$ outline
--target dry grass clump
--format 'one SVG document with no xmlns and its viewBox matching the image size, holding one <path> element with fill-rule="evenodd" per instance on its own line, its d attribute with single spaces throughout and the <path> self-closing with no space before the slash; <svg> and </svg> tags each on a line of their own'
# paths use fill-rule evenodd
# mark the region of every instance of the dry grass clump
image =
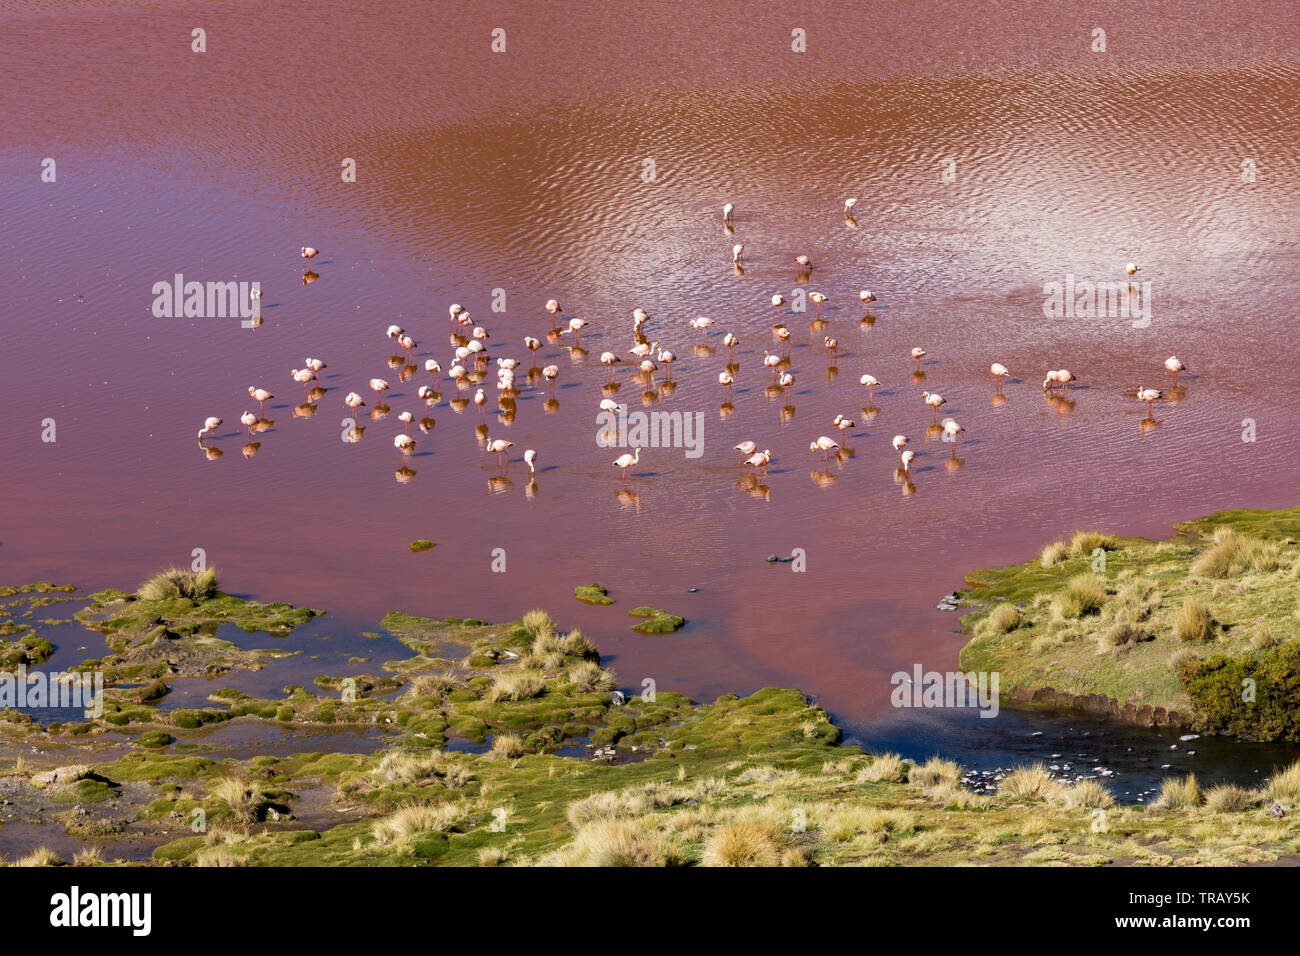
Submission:
<svg viewBox="0 0 1300 956">
<path fill-rule="evenodd" d="M 1212 538 L 1213 544 L 1198 555 L 1191 564 L 1191 574 L 1196 577 L 1222 579 L 1250 571 L 1265 573 L 1278 570 L 1287 566 L 1289 559 L 1281 542 L 1262 539 L 1252 535 L 1239 533 L 1226 525 L 1215 529 Z"/>
<path fill-rule="evenodd" d="M 510 858 L 510 851 L 506 848 L 494 846 L 486 846 L 479 849 L 477 856 L 479 865 L 487 867 L 504 865 Z"/>
<path fill-rule="evenodd" d="M 410 685 L 410 692 L 416 696 L 435 696 L 440 698 L 457 685 L 457 676 L 450 670 L 434 674 L 420 674 L 415 676 Z"/>
<path fill-rule="evenodd" d="M 210 789 L 210 796 L 225 803 L 236 820 L 243 823 L 252 823 L 261 819 L 269 805 L 263 783 L 236 778 L 224 778 L 215 782 Z"/>
<path fill-rule="evenodd" d="M 1174 624 L 1175 636 L 1181 641 L 1190 643 L 1207 641 L 1215 637 L 1216 624 L 1207 606 L 1201 602 L 1194 599 L 1187 599 L 1177 613 Z"/>
<path fill-rule="evenodd" d="M 522 669 L 505 671 L 494 676 L 492 685 L 486 693 L 486 697 L 490 702 L 517 701 L 539 697 L 545 690 L 545 681 L 543 675 L 531 670 Z"/>
<path fill-rule="evenodd" d="M 217 595 L 217 569 L 213 567 L 197 572 L 171 567 L 154 575 L 141 584 L 137 591 L 137 597 L 144 601 L 160 601 L 184 598 L 193 601 L 196 605 Z"/>
<path fill-rule="evenodd" d="M 1293 806 L 1300 803 L 1300 759 L 1272 776 L 1265 785 L 1263 792 L 1267 799 L 1271 801 Z"/>
<path fill-rule="evenodd" d="M 195 865 L 202 867 L 242 867 L 246 865 L 242 856 L 226 845 L 220 845 L 202 849 L 195 855 Z"/>
<path fill-rule="evenodd" d="M 616 679 L 613 673 L 603 668 L 594 661 L 585 660 L 570 668 L 568 672 L 568 679 L 577 686 L 579 691 L 584 693 L 597 692 L 608 692 L 614 690 L 616 686 Z"/>
<path fill-rule="evenodd" d="M 553 634 L 555 630 L 555 622 L 544 609 L 532 609 L 524 614 L 521 621 L 522 625 L 535 637 L 548 632 Z"/>
<path fill-rule="evenodd" d="M 1250 641 L 1250 645 L 1253 650 L 1262 650 L 1276 646 L 1279 642 L 1275 635 L 1269 629 L 1264 629 L 1252 634 Z"/>
<path fill-rule="evenodd" d="M 1056 796 L 1058 801 L 1068 808 L 1110 808 L 1114 803 L 1114 795 L 1112 791 L 1097 780 L 1082 779 L 1069 786 L 1062 786 Z"/>
<path fill-rule="evenodd" d="M 589 660 L 599 661 L 599 653 L 593 642 L 584 635 L 580 630 L 575 628 L 566 634 L 559 642 L 559 648 L 561 652 L 567 655 L 580 657 Z"/>
<path fill-rule="evenodd" d="M 650 782 L 620 791 L 605 791 L 591 794 L 570 804 L 567 810 L 567 821 L 575 827 L 580 827 L 592 821 L 641 816 L 652 811 L 682 804 L 689 800 L 701 795 L 701 790 L 710 791 L 716 782 L 704 781 L 694 788 L 656 782 Z"/>
<path fill-rule="evenodd" d="M 1231 785 L 1219 785 L 1210 789 L 1205 795 L 1205 804 L 1208 809 L 1216 813 L 1232 813 L 1244 811 L 1258 804 L 1260 799 L 1258 795 L 1247 789 Z"/>
<path fill-rule="evenodd" d="M 445 759 L 445 754 L 435 750 L 411 752 L 390 751 L 384 754 L 373 773 L 386 781 L 402 784 L 412 783 L 431 776 L 441 766 Z"/>
<path fill-rule="evenodd" d="M 1104 652 L 1129 644 L 1133 644 L 1145 641 L 1151 638 L 1151 634 L 1147 630 L 1125 620 L 1118 620 L 1097 636 L 1099 651 Z"/>
<path fill-rule="evenodd" d="M 1022 622 L 1022 616 L 1014 605 L 1003 603 L 996 607 L 988 616 L 986 620 L 986 626 L 992 633 L 999 634 L 1007 633 L 1017 628 Z"/>
<path fill-rule="evenodd" d="M 903 810 L 855 806 L 840 806 L 833 810 L 819 828 L 823 837 L 835 842 L 847 842 L 854 839 L 858 834 L 865 834 L 873 838 L 872 842 L 883 842 L 890 835 L 900 835 L 913 833 L 917 825 L 917 815 Z"/>
<path fill-rule="evenodd" d="M 1058 540 L 1047 544 L 1042 550 L 1040 557 L 1040 563 L 1043 568 L 1049 568 L 1065 560 L 1069 555 L 1069 546 L 1066 542 Z"/>
<path fill-rule="evenodd" d="M 23 867 L 48 867 L 58 865 L 62 862 L 57 853 L 48 847 L 41 846 L 20 857 L 16 862 L 14 866 Z"/>
<path fill-rule="evenodd" d="M 1076 530 L 1070 542 L 1069 549 L 1071 555 L 1077 557 L 1091 557 L 1098 548 L 1105 551 L 1114 550 L 1119 546 L 1119 541 L 1115 536 L 1092 530 Z"/>
<path fill-rule="evenodd" d="M 909 782 L 917 784 L 923 788 L 928 788 L 943 785 L 957 785 L 961 778 L 961 771 L 959 765 L 952 761 L 935 756 L 931 758 L 921 765 L 912 767 L 907 774 Z"/>
<path fill-rule="evenodd" d="M 390 815 L 375 822 L 371 828 L 376 843 L 382 846 L 394 845 L 399 848 L 407 847 L 415 837 L 424 832 L 445 833 L 459 828 L 464 818 L 465 810 L 457 804 L 426 805 L 422 804 L 402 807 Z"/>
<path fill-rule="evenodd" d="M 1040 762 L 1027 766 L 1017 767 L 999 782 L 999 793 L 1010 798 L 1023 798 L 1040 799 L 1059 798 L 1061 792 L 1064 788 L 1058 781 L 1054 780 L 1046 766 Z"/>
<path fill-rule="evenodd" d="M 767 867 L 779 865 L 781 859 L 781 849 L 770 830 L 760 824 L 751 822 L 731 822 L 715 828 L 704 845 L 701 861 L 704 866 L 727 867 Z"/>
<path fill-rule="evenodd" d="M 909 773 L 910 764 L 897 754 L 890 752 L 873 756 L 871 764 L 858 772 L 856 780 L 860 783 L 871 781 L 876 782 L 902 783 L 907 781 Z"/>
<path fill-rule="evenodd" d="M 1199 659 L 1199 655 L 1194 651 L 1189 648 L 1182 648 L 1172 653 L 1169 659 L 1170 666 L 1176 671 L 1185 664 L 1195 660 Z"/>
<path fill-rule="evenodd" d="M 1163 810 L 1190 810 L 1196 808 L 1203 802 L 1204 796 L 1194 774 L 1189 774 L 1181 778 L 1168 778 L 1162 783 L 1160 795 L 1149 805 L 1154 809 Z"/>
<path fill-rule="evenodd" d="M 523 756 L 527 752 L 523 740 L 519 735 L 511 733 L 498 733 L 493 738 L 490 756 L 500 759 L 516 759 Z"/>
<path fill-rule="evenodd" d="M 1096 574 L 1086 573 L 1071 578 L 1053 600 L 1053 608 L 1061 619 L 1068 620 L 1098 613 L 1106 599 L 1106 593 L 1103 581 Z"/>
<path fill-rule="evenodd" d="M 88 847 L 76 851 L 73 860 L 73 865 L 80 866 L 98 866 L 106 863 L 99 847 Z"/>
</svg>

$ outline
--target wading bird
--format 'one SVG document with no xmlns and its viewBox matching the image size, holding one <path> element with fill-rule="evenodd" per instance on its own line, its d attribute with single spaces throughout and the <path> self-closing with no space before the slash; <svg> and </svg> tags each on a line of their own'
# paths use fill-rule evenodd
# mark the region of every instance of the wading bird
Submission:
<svg viewBox="0 0 1300 956">
<path fill-rule="evenodd" d="M 250 386 L 248 390 L 249 395 L 259 402 L 259 413 L 264 414 L 264 402 L 273 399 L 275 396 L 266 389 Z"/>
<path fill-rule="evenodd" d="M 922 393 L 923 399 L 927 405 L 931 407 L 934 413 L 934 420 L 937 421 L 938 409 L 941 405 L 945 404 L 946 400 L 939 394 L 926 391 Z"/>
<path fill-rule="evenodd" d="M 220 427 L 223 422 L 222 418 L 214 417 L 206 418 L 203 426 L 198 432 L 197 437 L 201 445 L 205 434 L 213 433 Z"/>
<path fill-rule="evenodd" d="M 995 391 L 1001 392 L 1004 379 L 1008 377 L 1010 373 L 1008 369 L 1003 365 L 995 362 L 990 365 L 990 374 L 994 377 L 995 387 Z"/>
<path fill-rule="evenodd" d="M 1162 391 L 1152 388 L 1139 387 L 1136 398 L 1141 402 L 1145 402 L 1148 406 L 1148 417 L 1152 416 L 1152 405 L 1155 401 L 1164 397 Z"/>
<path fill-rule="evenodd" d="M 639 458 L 642 448 L 636 447 L 634 455 L 625 453 L 613 461 L 613 466 L 621 469 L 624 480 L 627 478 L 627 469 L 639 463 Z"/>
<path fill-rule="evenodd" d="M 1164 366 L 1173 376 L 1173 386 L 1177 388 L 1178 375 L 1182 372 L 1187 370 L 1187 366 L 1183 363 L 1175 356 L 1171 356 L 1164 361 Z"/>
<path fill-rule="evenodd" d="M 810 444 L 810 452 L 822 451 L 824 460 L 828 461 L 831 450 L 839 449 L 839 444 L 827 436 L 820 436 Z"/>
</svg>

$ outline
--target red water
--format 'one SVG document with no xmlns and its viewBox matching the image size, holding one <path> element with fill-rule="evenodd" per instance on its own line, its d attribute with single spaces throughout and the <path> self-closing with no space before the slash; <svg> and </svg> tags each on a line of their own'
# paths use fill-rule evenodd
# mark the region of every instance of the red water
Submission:
<svg viewBox="0 0 1300 956">
<path fill-rule="evenodd" d="M 1047 539 L 1081 525 L 1163 537 L 1173 521 L 1225 507 L 1294 505 L 1300 480 L 1291 415 L 1300 391 L 1289 371 L 1297 282 L 1297 23 L 1289 3 L 1253 3 L 1225 22 L 1219 3 L 802 4 L 791 10 L 736 2 L 633 4 L 270 3 L 0 3 L 0 161 L 5 344 L 0 579 L 126 586 L 202 547 L 230 591 L 324 607 L 369 627 L 387 609 L 502 619 L 539 605 L 592 634 L 629 687 L 646 678 L 691 694 L 795 684 L 855 721 L 885 714 L 893 670 L 952 665 L 961 641 L 934 602 L 974 568 L 1026 559 Z M 475 436 L 476 410 L 453 411 L 447 305 L 459 301 L 492 332 L 491 354 L 528 359 L 521 340 L 551 327 L 541 304 L 551 296 L 588 322 L 580 354 L 548 342 L 537 361 L 561 367 L 551 412 L 544 383 L 522 388 L 515 421 L 490 428 L 515 443 L 505 478 Z M 652 314 L 647 333 L 680 355 L 654 409 L 706 413 L 704 456 L 650 448 L 625 486 L 595 438 L 604 349 L 628 350 L 636 306 Z M 1113 282 L 1134 259 L 1152 284 L 1153 320 L 1043 318 L 1043 284 L 1076 277 Z M 440 401 L 402 485 L 392 441 L 425 373 L 398 386 L 384 329 L 400 322 L 444 368 Z M 260 281 L 265 323 L 152 317 L 153 284 L 179 272 L 194 281 Z M 768 396 L 773 292 L 792 295 L 798 253 L 817 266 L 805 288 L 829 295 L 823 331 L 791 312 L 793 395 Z M 342 442 L 343 396 L 377 375 L 392 381 L 391 414 L 355 445 Z M 277 393 L 257 456 L 245 460 L 239 419 L 252 383 Z M 632 634 L 625 610 L 644 602 L 686 615 L 691 625 L 673 637 Z M 826 466 L 806 449 L 839 412 L 853 419 L 852 458 Z M 310 354 L 328 362 L 317 415 L 294 419 L 300 388 L 288 376 Z M 953 467 L 919 394 L 937 389 L 966 430 Z M 1146 427 L 1134 388 L 1170 385 L 1160 363 L 1174 353 L 1192 369 Z M 730 448 L 745 437 L 774 452 L 770 477 L 748 483 Z M 741 336 L 733 413 L 721 415 L 722 332 Z M 1079 377 L 1068 406 L 1043 398 L 1044 370 L 1064 365 Z M 899 483 L 889 439 L 903 431 L 918 454 L 910 483 Z M 605 583 L 620 603 L 592 609 L 573 601 L 574 584 Z M 224 417 L 210 461 L 194 437 L 207 415 Z M 637 409 L 647 388 L 622 366 L 618 397 Z M 711 356 L 693 353 L 695 315 L 712 317 Z M 991 361 L 1011 367 L 1005 403 L 992 402 Z M 887 383 L 864 419 L 863 371 Z M 542 467 L 531 496 L 522 449 L 537 448 Z M 805 548 L 806 573 L 764 558 Z M 927 349 L 924 383 L 912 382 L 911 347 Z M 841 342 L 833 378 L 821 342 L 828 333 Z M 298 247 L 321 248 L 308 286 Z M 729 264 L 734 241 L 747 243 L 744 275 Z M 734 237 L 719 219 L 725 201 L 737 204 Z M 357 183 L 339 180 L 344 156 L 358 161 Z M 1108 51 L 1090 53 L 1093 27 L 1106 29 Z M 858 197 L 856 229 L 840 213 L 847 196 Z M 190 51 L 192 28 L 206 29 L 207 53 Z M 506 29 L 506 53 L 490 52 L 492 28 Z M 865 325 L 858 289 L 879 296 Z M 57 182 L 40 181 L 43 158 L 57 160 Z M 494 548 L 506 549 L 506 573 L 489 571 Z M 791 51 L 793 29 L 807 30 L 807 53 Z M 408 552 L 417 537 L 437 540 L 434 552 Z M 506 312 L 491 311 L 493 289 L 506 289 Z M 41 441 L 45 418 L 55 419 L 57 442 Z M 658 182 L 642 181 L 643 160 L 654 159 Z"/>
</svg>

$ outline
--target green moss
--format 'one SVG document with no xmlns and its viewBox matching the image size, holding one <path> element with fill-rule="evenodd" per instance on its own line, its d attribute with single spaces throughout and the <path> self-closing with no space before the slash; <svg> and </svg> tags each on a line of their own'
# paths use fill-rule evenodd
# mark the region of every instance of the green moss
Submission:
<svg viewBox="0 0 1300 956">
<path fill-rule="evenodd" d="M 138 736 L 134 741 L 138 746 L 154 749 L 158 749 L 166 747 L 171 744 L 174 738 L 168 733 L 161 731 L 149 731 Z"/>
<path fill-rule="evenodd" d="M 578 600 L 588 604 L 597 605 L 612 605 L 615 601 L 608 596 L 608 589 L 598 584 L 576 586 L 574 590 L 575 596 Z"/>
<path fill-rule="evenodd" d="M 421 552 L 433 549 L 437 543 L 427 539 L 415 539 L 410 544 L 410 550 L 413 552 Z"/>
<path fill-rule="evenodd" d="M 646 619 L 633 626 L 632 630 L 645 634 L 657 634 L 670 633 L 679 629 L 685 625 L 685 619 L 666 611 L 645 606 L 640 606 L 629 611 L 629 615 Z"/>
</svg>

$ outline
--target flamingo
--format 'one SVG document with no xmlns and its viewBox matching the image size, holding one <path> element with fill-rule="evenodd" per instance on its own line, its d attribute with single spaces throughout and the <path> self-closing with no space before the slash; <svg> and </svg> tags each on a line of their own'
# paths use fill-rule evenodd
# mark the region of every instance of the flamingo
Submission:
<svg viewBox="0 0 1300 956">
<path fill-rule="evenodd" d="M 630 352 L 639 359 L 643 359 L 655 352 L 658 346 L 658 342 L 656 341 L 648 344 L 644 343 L 638 343 L 631 347 Z"/>
<path fill-rule="evenodd" d="M 662 348 L 658 353 L 657 358 L 658 362 L 668 367 L 668 374 L 671 378 L 671 365 L 676 359 L 675 354 L 670 351 Z"/>
<path fill-rule="evenodd" d="M 838 413 L 833 421 L 833 425 L 841 432 L 841 441 L 843 441 L 844 432 L 855 427 L 855 423 Z"/>
<path fill-rule="evenodd" d="M 485 436 L 485 452 L 498 454 L 500 463 L 504 466 L 506 463 L 506 452 L 515 443 L 502 439 L 491 439 Z"/>
<path fill-rule="evenodd" d="M 533 355 L 533 364 L 535 368 L 536 357 L 535 353 L 540 348 L 541 344 L 539 340 L 530 336 L 524 336 L 524 342 L 525 346 Z"/>
<path fill-rule="evenodd" d="M 300 257 L 309 260 L 313 258 L 319 254 L 319 249 L 309 246 L 305 246 L 300 248 Z"/>
<path fill-rule="evenodd" d="M 734 349 L 740 342 L 739 338 L 731 332 L 724 333 L 723 342 L 724 346 L 728 348 L 729 352 L 734 355 Z"/>
<path fill-rule="evenodd" d="M 724 223 L 728 225 L 732 224 L 734 207 L 734 204 L 727 202 L 722 208 L 722 219 Z"/>
<path fill-rule="evenodd" d="M 751 472 L 756 468 L 762 469 L 765 474 L 771 459 L 770 449 L 766 449 L 761 452 L 756 452 L 743 462 L 750 465 Z"/>
<path fill-rule="evenodd" d="M 649 319 L 649 314 L 642 308 L 638 307 L 633 310 L 634 328 L 635 335 Z"/>
<path fill-rule="evenodd" d="M 899 435 L 894 436 L 891 443 L 895 451 L 901 455 L 909 440 L 907 436 L 899 434 Z"/>
<path fill-rule="evenodd" d="M 870 403 L 873 399 L 873 392 L 875 387 L 879 387 L 880 383 L 876 377 L 870 374 L 865 374 L 860 377 L 860 385 L 864 386 L 868 388 L 868 400 Z"/>
<path fill-rule="evenodd" d="M 778 381 L 778 385 L 788 391 L 793 385 L 795 381 L 795 377 L 792 373 L 787 371 L 781 374 Z"/>
<path fill-rule="evenodd" d="M 248 389 L 249 395 L 259 402 L 259 414 L 264 414 L 264 405 L 265 401 L 273 399 L 275 396 L 265 389 L 257 387 L 251 386 Z"/>
<path fill-rule="evenodd" d="M 1140 267 L 1133 262 L 1128 262 L 1125 268 L 1129 277 L 1133 276 L 1140 271 Z"/>
<path fill-rule="evenodd" d="M 561 334 L 569 333 L 573 334 L 576 340 L 579 338 L 581 330 L 589 324 L 585 320 L 578 318 L 574 318 L 569 320 L 567 329 L 563 330 Z"/>
<path fill-rule="evenodd" d="M 435 359 L 428 359 L 425 363 L 425 370 L 429 373 L 435 382 L 437 374 L 441 371 L 441 366 Z"/>
<path fill-rule="evenodd" d="M 1183 363 L 1175 356 L 1171 356 L 1164 361 L 1164 366 L 1173 376 L 1173 386 L 1177 388 L 1178 375 L 1182 372 L 1187 370 L 1187 366 Z"/>
<path fill-rule="evenodd" d="M 932 393 L 925 390 L 922 394 L 923 399 L 927 405 L 931 407 L 934 413 L 935 422 L 937 420 L 938 408 L 947 402 L 939 393 Z"/>
<path fill-rule="evenodd" d="M 944 440 L 953 443 L 952 453 L 955 457 L 956 450 L 957 436 L 966 430 L 952 418 L 947 418 L 943 420 L 942 425 Z"/>
<path fill-rule="evenodd" d="M 738 243 L 733 245 L 732 254 L 732 260 L 733 264 L 738 265 L 742 263 L 745 244 L 743 243 Z"/>
<path fill-rule="evenodd" d="M 413 451 L 415 447 L 415 440 L 407 434 L 400 434 L 394 437 L 394 445 L 401 453 L 405 457 L 409 456 Z"/>
<path fill-rule="evenodd" d="M 718 383 L 725 388 L 728 388 L 734 385 L 735 378 L 728 370 L 724 370 L 718 374 Z"/>
<path fill-rule="evenodd" d="M 1064 388 L 1067 387 L 1069 382 L 1074 381 L 1076 377 L 1067 369 L 1062 369 L 1058 370 L 1048 370 L 1043 384 L 1044 390 L 1057 386 Z"/>
<path fill-rule="evenodd" d="M 1152 406 L 1153 402 L 1164 397 L 1163 391 L 1152 388 L 1147 388 L 1139 387 L 1136 398 L 1140 401 L 1148 404 L 1148 417 L 1152 417 Z"/>
<path fill-rule="evenodd" d="M 824 345 L 828 354 L 828 357 L 833 361 L 836 356 L 838 346 L 838 342 L 836 338 L 828 336 L 824 338 Z"/>
<path fill-rule="evenodd" d="M 355 392 L 349 392 L 343 401 L 351 410 L 355 411 L 366 404 L 360 395 Z"/>
<path fill-rule="evenodd" d="M 806 255 L 800 255 L 795 258 L 795 262 L 801 272 L 809 272 L 812 268 L 812 264 L 810 258 Z"/>
<path fill-rule="evenodd" d="M 919 368 L 921 360 L 927 353 L 925 350 L 919 347 L 914 347 L 911 351 L 911 356 L 914 360 L 916 367 Z"/>
<path fill-rule="evenodd" d="M 773 294 L 771 297 L 771 305 L 775 308 L 780 309 L 786 302 L 782 294 Z"/>
<path fill-rule="evenodd" d="M 990 365 L 990 372 L 995 381 L 995 391 L 1001 392 L 1004 379 L 1010 375 L 1009 371 L 1005 366 L 1000 363 L 995 362 Z"/>
<path fill-rule="evenodd" d="M 712 324 L 712 320 L 707 317 L 701 316 L 689 321 L 692 328 L 700 331 L 703 339 L 707 337 L 707 330 Z"/>
<path fill-rule="evenodd" d="M 518 360 L 511 358 L 498 358 L 497 363 L 500 368 L 512 371 L 518 367 Z"/>
<path fill-rule="evenodd" d="M 639 366 L 641 372 L 648 375 L 653 379 L 653 374 L 658 367 L 654 361 L 647 357 L 648 358 L 643 359 Z"/>
<path fill-rule="evenodd" d="M 449 308 L 450 321 L 455 322 L 458 318 L 465 310 L 459 303 L 454 303 Z"/>
<path fill-rule="evenodd" d="M 900 461 L 902 469 L 905 473 L 910 473 L 910 466 L 915 457 L 915 453 L 909 450 L 901 453 L 900 457 Z"/>
<path fill-rule="evenodd" d="M 614 371 L 614 367 L 617 363 L 621 362 L 621 358 L 615 353 L 611 351 L 606 351 L 601 354 L 600 359 L 601 363 L 606 365 L 609 369 L 610 380 L 613 380 Z"/>
<path fill-rule="evenodd" d="M 859 292 L 859 298 L 865 305 L 877 300 L 872 292 L 864 289 Z"/>
<path fill-rule="evenodd" d="M 840 445 L 832 439 L 826 436 L 820 436 L 810 444 L 810 452 L 822 451 L 825 462 L 829 460 L 829 454 L 832 449 L 839 449 Z"/>
<path fill-rule="evenodd" d="M 309 369 L 304 369 L 300 370 L 292 370 L 291 374 L 294 381 L 298 382 L 303 385 L 304 395 L 304 400 L 306 397 L 307 385 L 311 383 L 315 377 L 313 372 Z"/>
<path fill-rule="evenodd" d="M 621 469 L 624 480 L 627 478 L 627 469 L 639 463 L 639 458 L 642 448 L 636 447 L 634 455 L 624 454 L 613 461 L 613 466 Z"/>
<path fill-rule="evenodd" d="M 756 443 L 750 440 L 744 440 L 733 447 L 739 452 L 738 463 L 741 463 L 748 456 L 754 454 L 757 449 Z"/>
<path fill-rule="evenodd" d="M 773 332 L 776 337 L 783 345 L 787 350 L 791 333 L 788 328 L 784 324 L 779 324 L 773 327 Z"/>
<path fill-rule="evenodd" d="M 385 380 L 377 378 L 372 378 L 369 383 L 370 388 L 376 393 L 376 402 L 381 401 L 383 393 L 391 387 Z"/>
<path fill-rule="evenodd" d="M 435 389 L 430 386 L 424 385 L 426 386 L 420 386 L 417 390 L 417 397 L 427 402 L 431 402 L 436 394 Z"/>
<path fill-rule="evenodd" d="M 312 371 L 314 377 L 319 381 L 319 373 L 326 367 L 326 363 L 318 359 L 312 358 L 308 358 L 303 361 L 305 366 Z"/>
<path fill-rule="evenodd" d="M 853 210 L 858 200 L 854 197 L 850 197 L 844 201 L 843 213 L 846 218 L 852 218 Z"/>
<path fill-rule="evenodd" d="M 524 453 L 524 460 L 529 467 L 530 475 L 535 475 L 535 467 L 537 452 L 533 449 L 526 449 Z"/>
<path fill-rule="evenodd" d="M 545 304 L 546 311 L 552 316 L 554 328 L 558 325 L 557 315 L 563 312 L 562 308 L 556 299 L 549 299 Z"/>
<path fill-rule="evenodd" d="M 779 355 L 770 353 L 764 350 L 764 357 L 763 362 L 764 366 L 773 369 L 774 382 L 778 374 L 777 370 L 782 361 Z"/>
<path fill-rule="evenodd" d="M 481 419 L 483 407 L 486 405 L 486 395 L 484 389 L 480 387 L 476 391 L 473 397 L 473 403 L 478 408 L 480 417 Z"/>
<path fill-rule="evenodd" d="M 821 321 L 821 306 L 823 302 L 827 301 L 828 297 L 819 292 L 811 292 L 808 298 L 816 304 L 816 320 Z"/>
<path fill-rule="evenodd" d="M 469 353 L 475 357 L 476 361 L 482 359 L 487 359 L 485 352 L 486 348 L 480 340 L 471 340 L 466 347 Z"/>
<path fill-rule="evenodd" d="M 458 362 L 451 365 L 448 372 L 450 378 L 457 383 L 458 388 L 462 386 L 463 381 L 468 375 L 467 369 Z"/>
<path fill-rule="evenodd" d="M 241 415 L 240 421 L 244 426 L 249 428 L 250 434 L 255 433 L 255 426 L 258 420 L 259 419 L 250 412 L 246 411 Z"/>
<path fill-rule="evenodd" d="M 387 329 L 386 334 L 390 339 L 397 340 L 406 332 L 400 325 L 392 324 Z"/>
<path fill-rule="evenodd" d="M 559 373 L 559 368 L 555 365 L 547 365 L 542 371 L 543 376 L 547 381 L 549 386 L 553 391 L 553 384 Z"/>
<path fill-rule="evenodd" d="M 414 421 L 414 415 L 408 410 L 400 413 L 397 417 L 406 427 L 406 432 L 409 436 L 412 422 Z"/>
<path fill-rule="evenodd" d="M 220 427 L 223 422 L 222 418 L 214 417 L 209 417 L 205 419 L 203 427 L 198 431 L 197 435 L 200 445 L 203 441 L 204 435 L 208 433 L 213 433 Z"/>
<path fill-rule="evenodd" d="M 620 407 L 618 402 L 612 399 L 602 399 L 599 406 L 602 411 L 612 413 L 617 413 Z"/>
</svg>

